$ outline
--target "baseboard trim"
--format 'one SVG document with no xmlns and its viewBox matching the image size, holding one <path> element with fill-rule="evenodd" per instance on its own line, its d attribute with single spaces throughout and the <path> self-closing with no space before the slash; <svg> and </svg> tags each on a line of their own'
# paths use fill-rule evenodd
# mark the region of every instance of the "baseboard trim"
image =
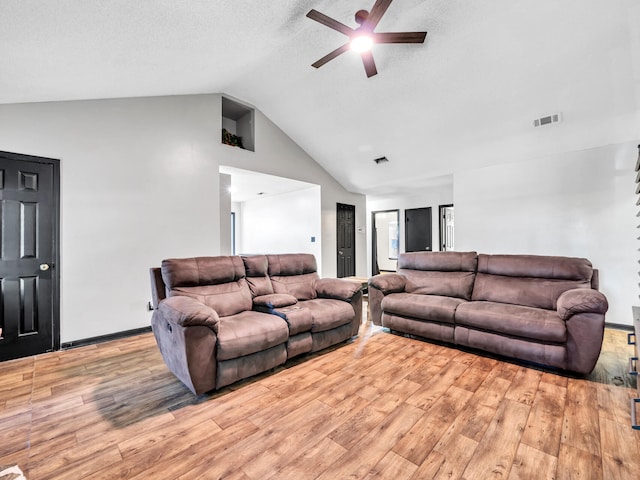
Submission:
<svg viewBox="0 0 640 480">
<path fill-rule="evenodd" d="M 152 331 L 151 326 L 141 328 L 118 332 L 110 334 L 67 342 L 61 344 L 61 350 L 65 350 L 100 343 L 150 332 Z M 633 332 L 633 326 L 629 325 L 605 322 L 605 327 L 615 329 Z"/>
<path fill-rule="evenodd" d="M 633 325 L 620 324 L 614 323 L 605 322 L 605 327 L 615 329 L 627 331 L 631 332 L 634 328 Z"/>
<path fill-rule="evenodd" d="M 101 343 L 122 338 L 124 338 L 141 334 L 151 332 L 151 326 L 128 330 L 105 335 L 67 342 L 61 344 L 61 349 L 64 350 Z"/>
</svg>

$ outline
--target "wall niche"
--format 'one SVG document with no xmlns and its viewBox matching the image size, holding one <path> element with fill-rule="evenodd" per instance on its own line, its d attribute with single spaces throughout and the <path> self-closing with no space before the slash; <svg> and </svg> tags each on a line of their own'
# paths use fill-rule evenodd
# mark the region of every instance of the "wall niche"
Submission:
<svg viewBox="0 0 640 480">
<path fill-rule="evenodd" d="M 255 134 L 254 125 L 255 113 L 254 109 L 226 97 L 222 97 L 222 133 L 221 142 L 225 144 L 251 151 L 255 151 Z"/>
</svg>

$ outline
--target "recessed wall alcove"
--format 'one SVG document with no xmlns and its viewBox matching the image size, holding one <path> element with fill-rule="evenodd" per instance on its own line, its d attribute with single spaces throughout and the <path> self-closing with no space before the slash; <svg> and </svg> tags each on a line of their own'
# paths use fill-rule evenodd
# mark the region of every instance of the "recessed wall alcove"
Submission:
<svg viewBox="0 0 640 480">
<path fill-rule="evenodd" d="M 254 109 L 238 102 L 222 96 L 222 131 L 221 142 L 225 144 L 251 151 L 255 151 L 255 132 L 254 125 L 255 113 Z"/>
</svg>

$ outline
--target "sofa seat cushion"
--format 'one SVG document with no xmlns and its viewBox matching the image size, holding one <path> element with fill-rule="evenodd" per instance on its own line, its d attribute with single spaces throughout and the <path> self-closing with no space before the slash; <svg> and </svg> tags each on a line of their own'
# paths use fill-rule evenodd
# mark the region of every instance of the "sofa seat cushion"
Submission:
<svg viewBox="0 0 640 480">
<path fill-rule="evenodd" d="M 480 301 L 472 301 L 459 306 L 456 312 L 456 324 L 496 333 L 544 342 L 563 343 L 567 341 L 566 324 L 559 316 L 556 311 L 524 306 Z"/>
<path fill-rule="evenodd" d="M 299 334 L 299 333 L 311 331 L 313 324 L 313 320 L 311 312 L 308 308 L 296 304 L 289 306 L 272 310 L 272 313 L 278 315 L 286 321 L 289 327 L 289 332 L 290 336 Z"/>
<path fill-rule="evenodd" d="M 462 299 L 450 297 L 434 295 L 404 293 L 395 293 L 385 296 L 381 304 L 383 312 L 411 318 L 454 324 L 454 315 L 458 306 L 466 301 Z"/>
<path fill-rule="evenodd" d="M 313 333 L 326 331 L 349 323 L 353 321 L 355 314 L 354 310 L 350 303 L 339 300 L 324 298 L 304 301 L 297 304 L 306 308 L 311 312 L 312 320 L 311 332 Z"/>
<path fill-rule="evenodd" d="M 227 360 L 262 351 L 286 342 L 289 335 L 289 329 L 286 322 L 278 316 L 254 311 L 246 311 L 235 315 L 220 318 L 218 326 L 217 355 L 217 360 Z"/>
</svg>

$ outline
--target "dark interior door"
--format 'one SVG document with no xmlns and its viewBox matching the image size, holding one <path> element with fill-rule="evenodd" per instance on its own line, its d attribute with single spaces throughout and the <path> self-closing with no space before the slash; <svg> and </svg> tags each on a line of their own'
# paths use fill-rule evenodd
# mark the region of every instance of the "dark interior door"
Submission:
<svg viewBox="0 0 640 480">
<path fill-rule="evenodd" d="M 350 205 L 337 203 L 337 277 L 340 278 L 355 275 L 355 205 Z"/>
<path fill-rule="evenodd" d="M 0 357 L 1 361 L 45 352 L 59 347 L 58 284 L 55 269 L 57 261 L 58 195 L 58 163 L 54 160 L 0 152 Z"/>
<path fill-rule="evenodd" d="M 405 252 L 426 251 L 432 251 L 432 226 L 431 207 L 411 209 L 405 210 Z"/>
</svg>

